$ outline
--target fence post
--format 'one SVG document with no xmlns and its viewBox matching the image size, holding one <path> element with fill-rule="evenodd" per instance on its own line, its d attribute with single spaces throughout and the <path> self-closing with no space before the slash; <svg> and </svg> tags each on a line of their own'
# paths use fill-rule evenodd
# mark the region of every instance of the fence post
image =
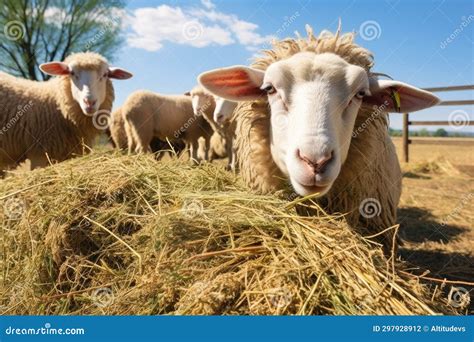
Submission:
<svg viewBox="0 0 474 342">
<path fill-rule="evenodd" d="M 402 132 L 403 148 L 403 158 L 404 162 L 408 162 L 409 160 L 409 126 L 409 113 L 403 113 L 403 128 Z"/>
</svg>

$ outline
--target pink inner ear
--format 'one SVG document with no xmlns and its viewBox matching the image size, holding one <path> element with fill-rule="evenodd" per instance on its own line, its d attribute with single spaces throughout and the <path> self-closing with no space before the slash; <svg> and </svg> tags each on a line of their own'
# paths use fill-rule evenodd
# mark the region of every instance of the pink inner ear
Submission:
<svg viewBox="0 0 474 342">
<path fill-rule="evenodd" d="M 45 63 L 40 66 L 40 69 L 47 74 L 59 76 L 62 75 L 67 75 L 70 73 L 69 68 L 66 63 L 58 62 L 52 62 L 48 63 Z"/>
<path fill-rule="evenodd" d="M 221 72 L 211 73 L 202 77 L 201 81 L 209 87 L 214 89 L 221 88 L 225 88 L 225 92 L 227 95 L 239 97 L 252 96 L 258 96 L 264 94 L 264 92 L 256 86 L 249 76 L 248 73 L 243 70 L 230 70 L 226 72 L 219 71 Z"/>
<path fill-rule="evenodd" d="M 110 78 L 119 79 L 127 79 L 132 77 L 132 74 L 122 69 L 116 68 L 110 68 L 108 74 L 108 75 Z"/>
</svg>

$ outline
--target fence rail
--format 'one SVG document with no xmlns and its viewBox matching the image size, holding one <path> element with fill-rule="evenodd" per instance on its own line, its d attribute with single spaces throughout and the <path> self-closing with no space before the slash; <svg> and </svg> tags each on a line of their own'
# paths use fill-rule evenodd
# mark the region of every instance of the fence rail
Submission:
<svg viewBox="0 0 474 342">
<path fill-rule="evenodd" d="M 403 113 L 403 127 L 402 131 L 403 151 L 403 160 L 408 163 L 409 159 L 409 145 L 414 143 L 419 144 L 434 144 L 457 145 L 474 145 L 474 139 L 453 139 L 431 138 L 409 138 L 409 126 L 415 126 L 419 125 L 428 126 L 444 126 L 452 124 L 448 121 L 409 121 L 409 113 Z M 432 92 L 460 91 L 467 90 L 474 90 L 474 85 L 459 85 L 461 86 L 439 87 L 425 88 L 423 89 Z M 456 100 L 452 101 L 444 101 L 439 104 L 441 106 L 451 106 L 470 105 L 474 105 L 474 100 Z M 465 125 L 474 126 L 474 122 L 468 121 Z"/>
</svg>

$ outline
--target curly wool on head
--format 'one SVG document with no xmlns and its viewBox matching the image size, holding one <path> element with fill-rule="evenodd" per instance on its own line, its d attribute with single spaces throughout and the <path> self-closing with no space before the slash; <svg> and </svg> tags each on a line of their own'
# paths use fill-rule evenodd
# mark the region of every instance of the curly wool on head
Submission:
<svg viewBox="0 0 474 342">
<path fill-rule="evenodd" d="M 378 234 L 386 229 L 377 239 L 390 251 L 394 237 L 394 229 L 388 229 L 396 224 L 396 210 L 401 192 L 401 172 L 394 146 L 388 134 L 388 115 L 384 112 L 374 117 L 371 109 L 361 108 L 356 119 L 355 128 L 359 127 L 370 118 L 370 124 L 351 141 L 348 156 L 337 179 L 327 194 L 317 200 L 329 213 L 343 213 L 350 224 L 364 235 Z M 266 193 L 288 188 L 288 181 L 273 160 L 270 148 L 271 138 L 270 108 L 265 100 L 255 102 L 242 102 L 236 110 L 236 143 L 238 164 L 244 181 L 252 188 L 260 192 Z M 350 63 L 364 68 L 369 74 L 373 63 L 373 57 L 369 51 L 355 44 L 354 33 L 340 34 L 340 30 L 333 34 L 324 30 L 317 38 L 310 27 L 306 26 L 308 37 L 275 41 L 272 49 L 263 51 L 262 56 L 258 56 L 251 66 L 256 69 L 265 70 L 273 63 L 290 57 L 299 52 L 334 53 Z M 379 215 L 368 219 L 360 215 L 359 208 L 361 202 L 368 198 L 376 198 L 380 203 L 381 211 Z"/>
</svg>

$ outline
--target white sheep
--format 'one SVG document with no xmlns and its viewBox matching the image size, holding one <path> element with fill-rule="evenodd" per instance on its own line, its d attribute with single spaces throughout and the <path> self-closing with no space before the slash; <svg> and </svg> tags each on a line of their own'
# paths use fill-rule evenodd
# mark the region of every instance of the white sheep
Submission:
<svg viewBox="0 0 474 342">
<path fill-rule="evenodd" d="M 190 94 L 192 99 L 193 108 L 195 115 L 203 115 L 215 132 L 216 132 L 211 141 L 211 155 L 215 155 L 222 156 L 221 149 L 222 142 L 224 142 L 225 151 L 223 155 L 228 157 L 229 161 L 227 167 L 230 170 L 235 170 L 235 162 L 236 156 L 233 147 L 233 140 L 235 132 L 235 125 L 232 120 L 232 115 L 238 103 L 213 95 L 202 88 L 203 87 L 198 86 L 191 90 Z M 214 111 L 211 114 L 207 109 L 209 107 L 215 107 Z"/>
<path fill-rule="evenodd" d="M 118 108 L 111 113 L 109 124 L 109 128 L 106 132 L 113 147 L 122 150 L 127 150 L 128 146 L 127 135 L 125 129 L 125 122 L 122 113 L 122 108 Z M 183 151 L 185 147 L 184 143 L 180 140 L 168 141 L 163 141 L 157 138 L 153 138 L 150 143 L 150 149 L 156 156 L 158 160 L 162 157 L 165 151 L 166 151 L 173 155 L 175 154 L 178 155 Z"/>
<path fill-rule="evenodd" d="M 47 74 L 58 76 L 46 82 L 39 82 L 17 78 L 0 72 L 0 97 L 1 101 L 0 124 L 0 171 L 12 168 L 27 159 L 31 160 L 31 169 L 46 166 L 49 161 L 62 161 L 84 151 L 83 144 L 91 146 L 94 139 L 105 126 L 101 116 L 110 114 L 114 98 L 114 91 L 111 79 L 128 79 L 133 75 L 122 69 L 109 67 L 108 61 L 97 53 L 88 52 L 69 55 L 64 62 L 51 62 L 40 65 L 40 69 Z"/>
<path fill-rule="evenodd" d="M 215 96 L 215 102 L 216 104 L 213 116 L 213 119 L 219 127 L 219 131 L 223 133 L 225 140 L 226 149 L 226 153 L 229 159 L 227 167 L 228 171 L 229 170 L 235 171 L 236 157 L 237 159 L 236 152 L 233 141 L 235 134 L 235 121 L 233 120 L 233 116 L 238 103 L 234 101 L 230 101 L 225 99 L 221 97 Z"/>
<path fill-rule="evenodd" d="M 237 155 L 242 177 L 251 188 L 266 192 L 285 188 L 285 179 L 289 181 L 297 194 L 304 196 L 311 195 L 330 213 L 344 213 L 349 223 L 365 235 L 374 235 L 390 252 L 394 239 L 394 229 L 388 229 L 396 224 L 396 213 L 401 191 L 401 172 L 394 146 L 388 133 L 388 112 L 410 112 L 436 105 L 439 99 L 432 94 L 402 82 L 379 80 L 370 73 L 374 59 L 369 51 L 353 43 L 354 34 L 336 35 L 324 32 L 317 38 L 308 26 L 308 38 L 288 39 L 274 43 L 273 49 L 267 51 L 253 63 L 252 67 L 237 66 L 205 72 L 198 78 L 201 85 L 213 94 L 234 101 L 248 101 L 239 105 L 235 114 Z M 365 129 L 359 129 L 364 123 Z"/>
<path fill-rule="evenodd" d="M 198 157 L 199 138 L 203 136 L 205 143 L 204 159 L 208 159 L 209 144 L 213 131 L 211 127 L 203 117 L 194 115 L 190 96 L 184 95 L 163 95 L 147 91 L 136 91 L 129 96 L 121 108 L 125 124 L 129 153 L 134 152 L 140 153 L 151 152 L 150 144 L 153 138 L 156 137 L 162 140 L 183 140 L 188 146 L 190 150 L 190 156 L 192 160 L 198 162 L 203 158 Z M 214 107 L 207 109 L 212 112 Z"/>
</svg>

